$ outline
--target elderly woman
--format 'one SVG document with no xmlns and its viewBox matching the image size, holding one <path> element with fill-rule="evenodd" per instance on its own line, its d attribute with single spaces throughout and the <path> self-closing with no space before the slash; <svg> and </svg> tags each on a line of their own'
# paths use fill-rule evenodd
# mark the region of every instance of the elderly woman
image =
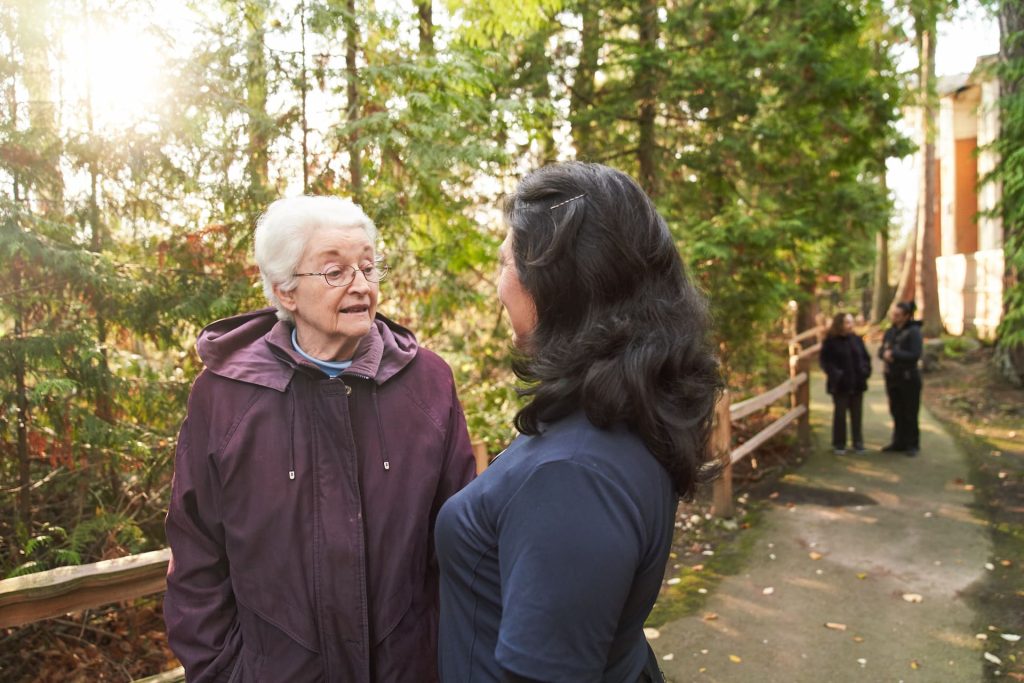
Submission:
<svg viewBox="0 0 1024 683">
<path fill-rule="evenodd" d="M 179 438 L 166 532 L 174 556 L 168 570 L 165 616 L 171 648 L 184 665 L 188 681 L 267 681 L 422 682 L 436 679 L 438 575 L 432 532 L 439 507 L 474 476 L 474 461 L 450 369 L 438 356 L 418 346 L 412 333 L 377 313 L 379 286 L 388 269 L 375 255 L 376 228 L 359 207 L 337 197 L 301 197 L 274 202 L 256 224 L 255 253 L 271 308 L 215 322 L 199 336 L 198 351 L 206 366 L 194 383 Z"/>
<path fill-rule="evenodd" d="M 690 496 L 707 470 L 702 468 L 720 377 L 707 341 L 708 323 L 705 300 L 687 277 L 667 226 L 641 188 L 626 175 L 601 165 L 572 163 L 545 167 L 526 177 L 506 205 L 507 236 L 500 250 L 499 298 L 507 312 L 519 356 L 512 367 L 526 384 L 528 403 L 515 418 L 521 434 L 482 475 L 444 504 L 437 522 L 438 553 L 442 572 L 440 650 L 441 680 L 454 682 L 527 681 L 630 682 L 663 680 L 642 629 L 659 592 L 670 550 L 678 498 Z"/>
</svg>

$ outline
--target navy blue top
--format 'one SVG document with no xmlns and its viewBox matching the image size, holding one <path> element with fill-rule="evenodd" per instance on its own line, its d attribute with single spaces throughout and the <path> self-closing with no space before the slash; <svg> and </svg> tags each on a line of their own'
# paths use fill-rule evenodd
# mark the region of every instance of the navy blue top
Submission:
<svg viewBox="0 0 1024 683">
<path fill-rule="evenodd" d="M 500 681 L 504 671 L 542 681 L 635 682 L 646 665 L 649 650 L 642 629 L 658 594 L 671 545 L 678 500 L 669 476 L 636 435 L 625 429 L 599 430 L 580 413 L 552 424 L 540 436 L 520 436 L 481 475 L 444 504 L 436 521 L 436 543 L 441 572 L 440 671 L 444 683 Z"/>
</svg>

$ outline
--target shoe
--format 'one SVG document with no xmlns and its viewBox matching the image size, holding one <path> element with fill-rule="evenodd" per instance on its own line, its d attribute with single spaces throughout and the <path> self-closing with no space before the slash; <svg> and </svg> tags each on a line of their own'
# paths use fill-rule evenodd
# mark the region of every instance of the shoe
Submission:
<svg viewBox="0 0 1024 683">
<path fill-rule="evenodd" d="M 844 455 L 846 454 L 846 450 L 842 448 L 835 448 L 833 451 L 835 455 L 839 456 Z"/>
<path fill-rule="evenodd" d="M 903 452 L 905 449 L 897 446 L 893 444 L 889 444 L 881 448 L 881 452 Z"/>
<path fill-rule="evenodd" d="M 863 444 L 855 444 L 853 448 L 854 452 L 857 454 L 863 454 L 867 451 L 866 450 Z"/>
</svg>

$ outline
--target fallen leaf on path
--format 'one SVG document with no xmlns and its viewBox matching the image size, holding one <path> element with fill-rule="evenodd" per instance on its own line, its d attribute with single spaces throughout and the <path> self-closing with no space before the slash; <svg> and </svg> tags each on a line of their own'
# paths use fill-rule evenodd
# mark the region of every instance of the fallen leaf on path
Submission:
<svg viewBox="0 0 1024 683">
<path fill-rule="evenodd" d="M 690 568 L 694 571 L 698 572 L 703 570 L 705 565 L 701 564 L 697 564 Z"/>
<path fill-rule="evenodd" d="M 862 643 L 864 642 L 864 638 L 860 636 L 853 636 L 853 641 L 857 643 Z"/>
<path fill-rule="evenodd" d="M 863 580 L 867 578 L 867 574 L 863 572 L 861 572 L 856 574 L 856 577 L 861 580 Z"/>
<path fill-rule="evenodd" d="M 680 583 L 681 579 L 677 577 L 673 577 L 675 578 L 668 579 L 666 582 L 667 585 L 676 585 Z"/>
<path fill-rule="evenodd" d="M 662 660 L 665 661 L 671 661 L 675 658 L 673 653 L 669 653 L 664 655 L 663 654 Z"/>
<path fill-rule="evenodd" d="M 983 633 L 978 633 L 980 634 L 976 634 L 976 638 L 983 641 L 988 639 L 988 635 Z"/>
<path fill-rule="evenodd" d="M 825 627 L 829 629 L 841 631 L 846 631 L 847 627 L 845 624 L 832 622 L 825 623 Z"/>
<path fill-rule="evenodd" d="M 822 559 L 823 555 L 822 554 L 815 551 L 809 552 L 809 556 L 811 560 L 816 561 Z"/>
<path fill-rule="evenodd" d="M 713 621 L 718 619 L 719 615 L 713 612 L 709 612 L 704 614 L 703 619 L 706 621 Z"/>
<path fill-rule="evenodd" d="M 988 661 L 998 665 L 1003 664 L 1000 658 L 988 652 L 984 652 L 984 658 Z"/>
<path fill-rule="evenodd" d="M 867 661 L 865 658 L 858 658 L 857 661 L 860 665 L 862 668 L 866 667 Z"/>
<path fill-rule="evenodd" d="M 772 587 L 765 587 L 762 591 L 763 595 L 772 595 L 774 592 L 774 588 Z"/>
<path fill-rule="evenodd" d="M 644 628 L 644 634 L 647 640 L 651 640 L 656 639 L 660 637 L 660 633 L 657 629 L 651 628 Z"/>
<path fill-rule="evenodd" d="M 920 603 L 924 600 L 920 594 L 912 593 L 906 593 L 902 595 L 904 600 L 910 603 Z"/>
<path fill-rule="evenodd" d="M 737 664 L 742 662 L 742 659 L 738 656 L 730 653 L 729 657 L 730 661 Z"/>
<path fill-rule="evenodd" d="M 1012 561 L 1003 559 L 1005 560 L 1000 560 L 1000 564 L 1004 567 L 1009 567 L 1013 565 Z"/>
<path fill-rule="evenodd" d="M 1016 634 L 1012 634 L 1004 633 L 1005 634 L 1000 634 L 1002 639 L 1012 642 L 1016 642 L 1020 640 L 1021 636 Z"/>
<path fill-rule="evenodd" d="M 993 571 L 995 567 L 994 566 L 993 564 L 989 562 L 990 563 L 985 563 L 985 569 L 989 571 Z"/>
<path fill-rule="evenodd" d="M 779 493 L 776 491 L 777 492 L 772 492 L 769 496 L 770 499 L 776 499 L 779 497 Z"/>
<path fill-rule="evenodd" d="M 921 668 L 920 663 L 916 660 L 911 660 L 910 666 L 912 670 L 917 670 Z"/>
</svg>

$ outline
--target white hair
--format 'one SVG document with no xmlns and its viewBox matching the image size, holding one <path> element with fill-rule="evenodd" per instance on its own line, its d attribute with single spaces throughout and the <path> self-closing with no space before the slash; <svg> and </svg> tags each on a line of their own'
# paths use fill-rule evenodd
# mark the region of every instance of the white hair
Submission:
<svg viewBox="0 0 1024 683">
<path fill-rule="evenodd" d="M 257 220 L 254 237 L 254 254 L 261 274 L 264 292 L 268 300 L 277 310 L 277 317 L 282 320 L 292 320 L 292 314 L 283 307 L 274 292 L 275 286 L 284 291 L 291 291 L 298 285 L 298 278 L 293 277 L 310 242 L 319 231 L 330 228 L 362 228 L 374 246 L 377 240 L 377 228 L 360 207 L 350 200 L 332 196 L 300 196 L 274 201 Z"/>
</svg>

